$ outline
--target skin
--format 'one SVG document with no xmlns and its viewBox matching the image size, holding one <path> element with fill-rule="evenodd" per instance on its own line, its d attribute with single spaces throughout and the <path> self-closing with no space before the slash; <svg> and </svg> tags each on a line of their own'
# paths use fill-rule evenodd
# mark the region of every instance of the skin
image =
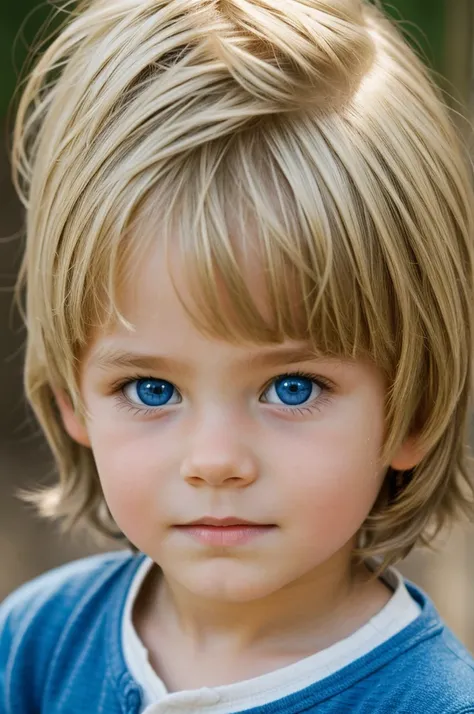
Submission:
<svg viewBox="0 0 474 714">
<path fill-rule="evenodd" d="M 357 534 L 377 497 L 388 464 L 381 464 L 386 384 L 374 364 L 314 357 L 304 344 L 287 341 L 280 345 L 233 344 L 204 336 L 191 321 L 176 293 L 159 247 L 141 265 L 138 280 L 124 286 L 120 307 L 135 329 L 132 333 L 121 325 L 93 335 L 81 366 L 81 392 L 89 416 L 83 423 L 64 394 L 56 393 L 65 428 L 74 439 L 93 450 L 105 497 L 116 522 L 129 539 L 158 565 L 146 580 L 133 613 L 136 629 L 150 652 L 150 660 L 170 689 L 222 684 L 261 674 L 307 656 L 353 633 L 385 605 L 391 595 L 385 584 L 370 578 L 364 566 L 354 566 L 351 556 Z M 227 548 L 203 546 L 174 527 L 205 516 L 233 516 L 276 527 L 245 545 Z M 273 379 L 297 371 L 314 375 L 315 385 L 310 402 L 296 409 L 274 401 Z M 177 386 L 179 402 L 158 408 L 141 407 L 132 381 L 141 378 L 163 379 Z M 390 463 L 396 468 L 410 468 L 418 459 L 414 443 L 407 439 Z M 107 362 L 107 355 L 120 352 L 149 357 L 146 366 Z M 251 287 L 264 307 L 257 269 L 247 272 Z M 173 272 L 181 298 L 190 299 L 179 269 Z M 172 667 L 173 660 L 193 678 L 184 681 Z"/>
</svg>

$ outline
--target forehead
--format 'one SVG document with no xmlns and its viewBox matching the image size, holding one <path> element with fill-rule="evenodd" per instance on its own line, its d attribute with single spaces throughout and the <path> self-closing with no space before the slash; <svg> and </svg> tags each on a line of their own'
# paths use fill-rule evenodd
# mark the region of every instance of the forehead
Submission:
<svg viewBox="0 0 474 714">
<path fill-rule="evenodd" d="M 120 313 L 133 325 L 137 325 L 157 314 L 162 322 L 189 319 L 205 332 L 217 333 L 219 337 L 232 338 L 232 325 L 237 334 L 248 316 L 261 323 L 260 335 L 248 325 L 252 335 L 241 335 L 258 341 L 281 342 L 286 335 L 276 336 L 276 309 L 269 284 L 269 267 L 256 236 L 255 224 L 249 221 L 243 229 L 234 224 L 229 240 L 231 255 L 222 260 L 218 249 L 211 247 L 209 256 L 204 256 L 194 249 L 192 236 L 181 237 L 176 231 L 166 235 L 154 224 L 141 226 L 141 237 L 145 235 L 145 246 L 141 252 L 134 255 L 133 261 L 127 261 L 121 274 L 117 296 Z M 292 269 L 287 265 L 284 282 L 279 287 L 280 298 L 285 291 L 294 310 L 293 323 L 302 322 L 297 307 L 301 301 L 292 278 Z M 251 301 L 251 310 L 244 304 Z M 138 239 L 138 235 L 132 235 L 131 240 Z"/>
<path fill-rule="evenodd" d="M 194 306 L 196 275 L 184 259 L 177 240 L 168 246 L 158 239 L 150 242 L 149 247 L 124 277 L 119 293 L 119 308 L 129 327 L 119 322 L 110 323 L 105 331 L 98 329 L 93 335 L 84 361 L 87 365 L 101 368 L 135 366 L 151 369 L 155 366 L 178 365 L 182 374 L 189 372 L 191 364 L 204 358 L 210 371 L 224 360 L 243 367 L 280 365 L 284 362 L 293 363 L 322 357 L 318 350 L 304 340 L 234 339 L 229 335 L 212 334 L 212 330 L 202 329 Z M 254 248 L 246 250 L 241 243 L 237 250 L 240 258 L 238 268 L 264 320 L 271 321 L 270 301 L 265 283 L 265 267 Z M 217 300 L 212 306 L 212 316 L 225 315 L 232 321 L 233 307 L 228 285 L 223 275 L 218 273 L 215 277 Z"/>
</svg>

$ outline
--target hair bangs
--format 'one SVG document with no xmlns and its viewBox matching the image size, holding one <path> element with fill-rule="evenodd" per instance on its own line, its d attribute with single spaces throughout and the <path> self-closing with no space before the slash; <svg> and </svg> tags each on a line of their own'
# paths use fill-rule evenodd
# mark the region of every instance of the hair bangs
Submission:
<svg viewBox="0 0 474 714">
<path fill-rule="evenodd" d="M 282 124 L 277 131 L 274 123 L 261 132 L 241 133 L 226 142 L 208 143 L 181 160 L 167 176 L 166 187 L 155 186 L 148 196 L 133 229 L 129 230 L 119 283 L 135 274 L 134 261 L 143 259 L 153 240 L 164 240 L 172 274 L 185 270 L 187 290 L 192 299 L 181 300 L 200 331 L 219 338 L 258 343 L 281 342 L 287 339 L 309 342 L 317 353 L 351 358 L 366 357 L 374 360 L 388 371 L 393 368 L 394 316 L 387 289 L 387 276 L 381 256 L 375 256 L 377 245 L 374 227 L 348 173 L 344 171 L 321 136 L 321 156 L 307 157 L 301 148 L 292 152 L 285 151 L 284 146 L 297 130 Z M 333 164 L 333 183 L 317 167 L 331 160 Z M 378 257 L 377 280 L 358 266 L 374 264 Z"/>
</svg>

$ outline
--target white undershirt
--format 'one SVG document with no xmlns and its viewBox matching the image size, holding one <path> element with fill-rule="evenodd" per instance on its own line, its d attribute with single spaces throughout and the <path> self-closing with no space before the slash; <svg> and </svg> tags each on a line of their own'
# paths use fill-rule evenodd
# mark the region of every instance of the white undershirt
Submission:
<svg viewBox="0 0 474 714">
<path fill-rule="evenodd" d="M 140 714 L 158 714 L 186 712 L 205 712 L 209 714 L 231 714 L 252 707 L 260 706 L 298 691 L 333 674 L 389 639 L 406 627 L 420 614 L 420 607 L 411 597 L 400 574 L 391 568 L 381 576 L 394 593 L 386 605 L 372 618 L 352 635 L 315 654 L 272 672 L 247 680 L 228 685 L 169 693 L 165 686 L 148 661 L 148 652 L 139 638 L 132 621 L 132 609 L 142 583 L 153 565 L 153 561 L 147 557 L 137 571 L 131 584 L 125 605 L 122 626 L 122 637 L 124 656 L 130 673 L 143 690 L 144 698 Z"/>
</svg>

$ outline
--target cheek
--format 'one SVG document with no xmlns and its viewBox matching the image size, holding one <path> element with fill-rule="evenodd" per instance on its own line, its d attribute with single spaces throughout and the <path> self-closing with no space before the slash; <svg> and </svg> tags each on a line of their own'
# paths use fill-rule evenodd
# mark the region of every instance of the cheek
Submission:
<svg viewBox="0 0 474 714">
<path fill-rule="evenodd" d="M 150 520 L 159 520 L 160 506 L 163 502 L 163 486 L 166 474 L 170 472 L 170 465 L 162 440 L 155 435 L 151 440 L 146 429 L 134 429 L 129 426 L 120 434 L 116 424 L 113 429 L 96 422 L 90 431 L 92 448 L 106 502 L 118 526 L 132 539 L 136 532 L 146 528 Z"/>
<path fill-rule="evenodd" d="M 291 448 L 280 451 L 282 458 L 279 462 L 280 475 L 285 484 L 282 489 L 285 493 L 284 500 L 293 513 L 298 513 L 300 518 L 294 521 L 315 537 L 330 536 L 343 541 L 357 532 L 371 509 L 383 482 L 383 470 L 379 462 L 382 440 L 382 420 L 359 418 L 358 422 L 350 419 L 350 413 L 346 412 L 343 418 L 320 423 L 311 435 L 293 442 Z"/>
</svg>

